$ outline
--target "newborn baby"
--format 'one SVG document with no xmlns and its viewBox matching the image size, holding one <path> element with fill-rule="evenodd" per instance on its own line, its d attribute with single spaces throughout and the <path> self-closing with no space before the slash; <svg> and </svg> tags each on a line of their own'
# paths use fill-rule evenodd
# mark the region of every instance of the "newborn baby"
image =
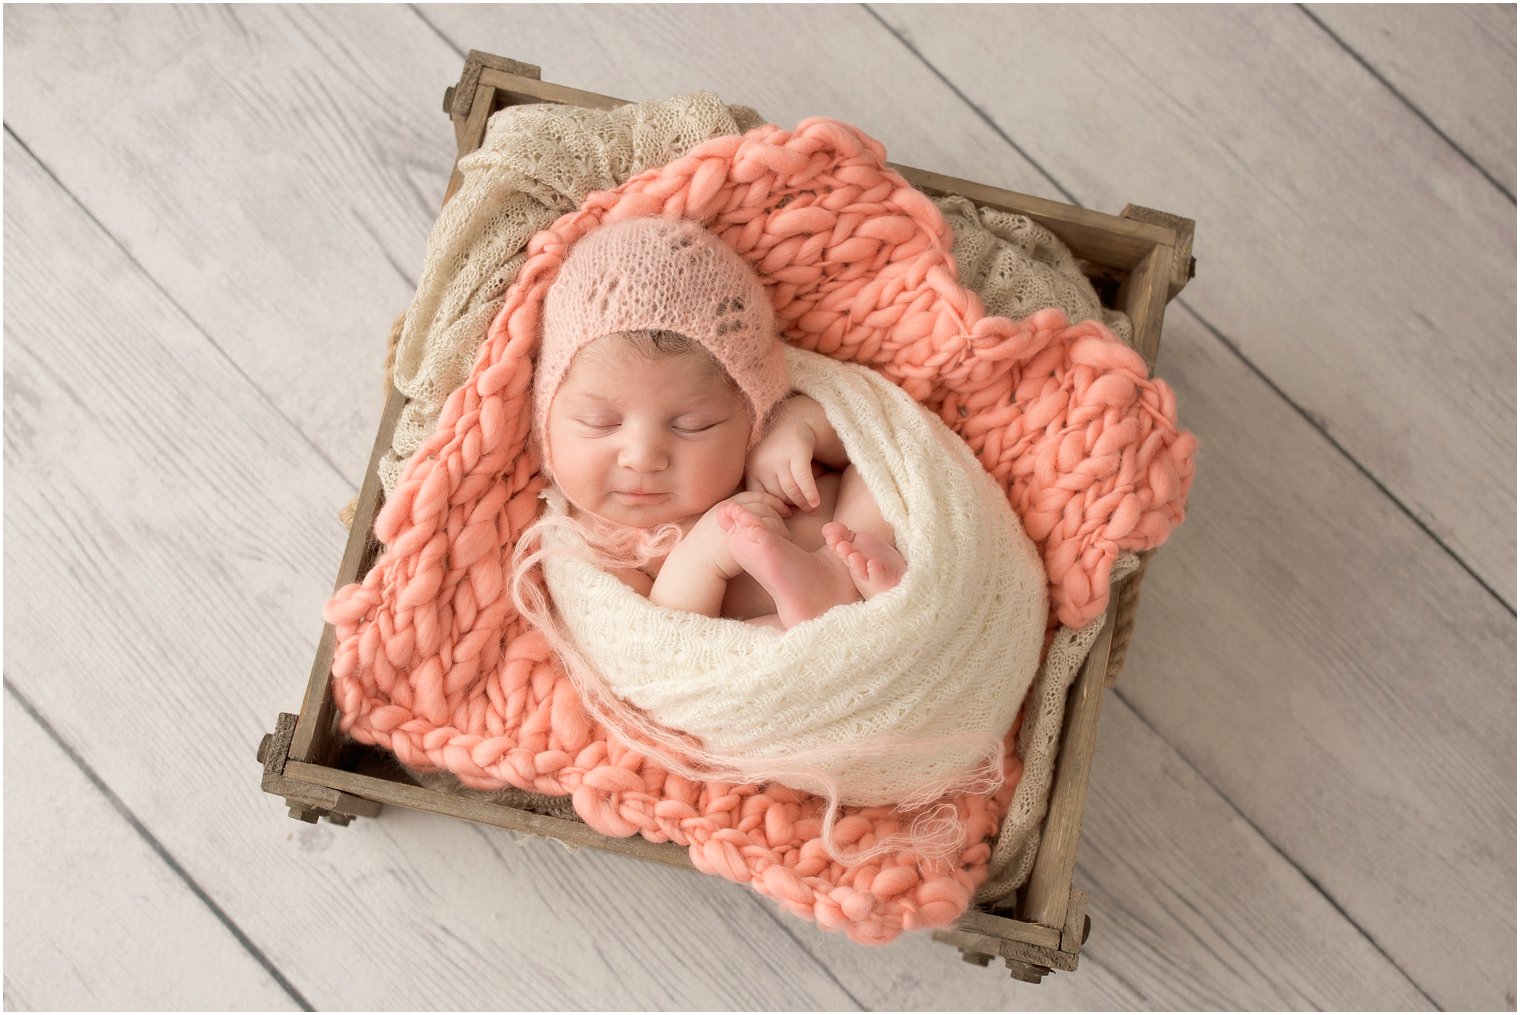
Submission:
<svg viewBox="0 0 1520 1015">
<path fill-rule="evenodd" d="M 788 628 L 843 603 L 869 598 L 896 586 L 906 566 L 887 524 L 819 404 L 791 391 L 767 292 L 737 253 L 697 223 L 646 217 L 603 227 L 575 244 L 544 300 L 540 357 L 535 370 L 535 423 L 546 473 L 570 505 L 571 515 L 603 535 L 677 525 L 680 539 L 663 555 L 615 572 L 622 581 L 660 606 Z"/>
</svg>

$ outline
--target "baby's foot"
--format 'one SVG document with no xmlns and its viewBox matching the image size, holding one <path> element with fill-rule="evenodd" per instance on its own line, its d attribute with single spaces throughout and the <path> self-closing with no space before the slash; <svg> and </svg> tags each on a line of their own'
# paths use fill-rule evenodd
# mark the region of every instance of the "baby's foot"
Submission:
<svg viewBox="0 0 1520 1015">
<path fill-rule="evenodd" d="M 773 600 L 782 626 L 786 628 L 821 615 L 833 606 L 855 601 L 859 598 L 847 569 L 839 565 L 839 560 L 824 547 L 814 554 L 797 546 L 783 528 L 778 532 L 764 520 L 746 511 L 734 511 L 728 519 L 733 523 L 729 528 L 730 550 L 736 562 L 750 574 Z"/>
<path fill-rule="evenodd" d="M 841 522 L 828 522 L 821 528 L 827 547 L 844 561 L 855 586 L 863 599 L 869 599 L 896 586 L 906 570 L 906 561 L 890 543 L 869 532 L 853 532 Z"/>
</svg>

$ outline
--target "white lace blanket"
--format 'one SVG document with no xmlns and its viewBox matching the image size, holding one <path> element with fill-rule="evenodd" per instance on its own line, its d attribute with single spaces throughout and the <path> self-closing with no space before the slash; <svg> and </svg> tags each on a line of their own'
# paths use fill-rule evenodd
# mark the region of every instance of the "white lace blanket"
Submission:
<svg viewBox="0 0 1520 1015">
<path fill-rule="evenodd" d="M 565 635 L 612 691 L 663 724 L 700 738 L 707 751 L 735 764 L 735 779 L 779 782 L 853 804 L 895 803 L 966 777 L 992 754 L 1009 729 L 1039 666 L 1047 612 L 1046 579 L 1039 557 L 1009 504 L 960 439 L 895 385 L 866 368 L 789 347 L 793 386 L 820 402 L 892 529 L 909 567 L 897 587 L 868 601 L 841 606 L 786 631 L 658 607 L 582 558 L 551 554 L 545 561 L 545 579 Z"/>
</svg>

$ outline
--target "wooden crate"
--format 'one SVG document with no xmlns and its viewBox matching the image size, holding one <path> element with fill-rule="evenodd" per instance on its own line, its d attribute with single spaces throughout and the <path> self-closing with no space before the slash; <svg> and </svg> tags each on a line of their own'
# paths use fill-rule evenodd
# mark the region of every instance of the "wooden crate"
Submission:
<svg viewBox="0 0 1520 1015">
<path fill-rule="evenodd" d="M 375 816 L 385 804 L 402 805 L 691 869 L 688 851 L 674 844 L 604 837 L 578 820 L 553 813 L 531 794 L 503 794 L 507 801 L 419 786 L 386 751 L 349 742 L 339 734 L 329 678 L 336 631 L 326 624 L 298 716 L 284 712 L 259 747 L 264 789 L 287 800 L 292 818 L 346 824 L 354 816 Z M 1085 893 L 1071 885 L 1103 691 L 1119 669 L 1132 625 L 1140 580 L 1138 573 L 1111 603 L 1104 628 L 1069 693 L 1050 802 L 1033 871 L 1027 883 L 1010 898 L 966 913 L 954 928 L 934 936 L 960 948 L 966 961 L 984 965 L 1001 956 L 1015 977 L 1035 983 L 1049 970 L 1074 970 L 1089 927 Z M 1134 343 L 1149 364 L 1155 365 L 1165 304 L 1181 290 L 1193 273 L 1191 220 L 1129 205 L 1117 217 L 913 168 L 895 166 L 910 182 L 931 195 L 960 194 L 979 204 L 1025 214 L 1057 235 L 1081 262 L 1107 304 L 1126 311 L 1133 324 Z M 539 68 L 472 50 L 459 82 L 445 92 L 444 109 L 453 120 L 460 157 L 480 146 L 490 114 L 515 104 L 557 102 L 604 109 L 625 101 L 540 81 Z M 383 500 L 377 468 L 407 398 L 391 387 L 334 589 L 362 579 L 379 555 L 371 527 Z M 459 181 L 457 168 L 444 200 L 453 195 Z"/>
</svg>

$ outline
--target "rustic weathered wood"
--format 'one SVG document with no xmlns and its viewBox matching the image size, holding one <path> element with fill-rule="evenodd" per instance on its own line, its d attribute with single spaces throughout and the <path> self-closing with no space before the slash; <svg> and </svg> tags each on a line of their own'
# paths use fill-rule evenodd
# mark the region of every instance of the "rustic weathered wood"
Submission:
<svg viewBox="0 0 1520 1015">
<path fill-rule="evenodd" d="M 454 123 L 460 149 L 464 148 L 462 133 L 470 114 L 470 110 L 483 72 L 504 72 L 516 78 L 539 79 L 542 70 L 534 65 L 472 49 L 468 54 L 458 83 L 448 88 L 445 94 L 444 111 Z"/>
<path fill-rule="evenodd" d="M 1061 949 L 1075 956 L 1086 939 L 1091 924 L 1087 914 L 1088 894 L 1080 889 L 1072 889 L 1067 910 L 1066 924 L 1061 933 Z"/>
<path fill-rule="evenodd" d="M 1158 244 L 1171 244 L 1173 235 L 1169 228 L 1137 219 L 1129 220 L 1025 194 L 1020 194 L 939 173 L 893 164 L 910 182 L 930 192 L 959 194 L 983 205 L 1024 214 L 1052 231 L 1079 259 L 1122 270 L 1133 269 Z"/>
<path fill-rule="evenodd" d="M 1173 256 L 1168 285 L 1168 300 L 1175 297 L 1196 273 L 1196 262 L 1192 251 L 1195 222 L 1190 219 L 1137 205 L 1129 204 L 1124 207 L 1120 214 L 1121 218 L 1144 222 L 1160 226 L 1171 231 Z"/>
<path fill-rule="evenodd" d="M 1110 647 L 1105 686 L 1112 687 L 1122 671 L 1137 618 L 1145 573 L 1154 553 L 1149 551 L 1138 555 L 1140 563 L 1125 583 L 1116 600 L 1114 618 L 1114 635 Z"/>
<path fill-rule="evenodd" d="M 1129 316 L 1132 323 L 1132 342 L 1153 370 L 1158 356 L 1162 321 L 1161 316 L 1168 298 L 1174 258 L 1173 248 L 1168 245 L 1157 245 L 1121 280 L 1118 292 L 1118 304 Z"/>
<path fill-rule="evenodd" d="M 892 162 L 891 166 L 913 185 L 932 194 L 958 194 L 985 206 L 1023 214 L 1052 231 L 1079 259 L 1126 272 L 1140 264 L 1159 243 L 1176 248 L 1183 233 L 1190 260 L 1193 221 L 1177 216 L 1138 207 L 1137 214 L 1111 215 Z M 467 108 L 455 104 L 455 117 L 466 108 L 470 121 L 462 127 L 456 119 L 462 154 L 478 146 L 484 131 L 484 109 L 490 112 L 518 103 L 557 102 L 593 108 L 612 108 L 625 100 L 536 80 L 529 80 L 504 70 L 480 73 L 477 97 Z M 1184 271 L 1171 277 L 1175 295 L 1192 275 Z M 486 87 L 494 89 L 487 100 Z"/>
<path fill-rule="evenodd" d="M 1016 921 L 978 909 L 971 909 L 957 923 L 957 930 L 984 936 L 990 940 L 1018 940 L 1035 947 L 1058 949 L 1061 945 L 1059 933 L 1047 927 L 1032 923 Z"/>
<path fill-rule="evenodd" d="M 1013 979 L 1036 985 L 1043 981 L 1043 977 L 1048 970 L 1038 966 L 1033 966 L 1024 962 L 1009 958 L 1004 961 Z"/>
<path fill-rule="evenodd" d="M 490 85 L 500 97 L 495 108 L 526 102 L 544 102 L 568 104 L 591 108 L 606 109 L 625 104 L 628 100 L 579 89 L 550 82 L 522 80 L 521 76 L 504 71 L 483 73 L 481 80 L 482 85 Z"/>
<path fill-rule="evenodd" d="M 1111 604 L 1108 616 L 1070 693 L 1049 807 L 1041 829 L 1041 842 L 1035 865 L 1019 898 L 1019 914 L 1023 918 L 1059 932 L 1065 926 L 1086 797 L 1107 670 L 1109 648 L 1112 636 L 1115 604 Z"/>
<path fill-rule="evenodd" d="M 596 832 L 580 821 L 572 821 L 458 795 L 425 789 L 408 783 L 365 776 L 335 768 L 292 761 L 285 767 L 289 777 L 300 783 L 362 798 L 460 818 L 557 840 L 576 846 L 592 846 L 606 851 L 658 862 L 671 866 L 693 869 L 686 848 L 667 843 L 653 843 L 641 838 L 611 839 Z"/>
</svg>

